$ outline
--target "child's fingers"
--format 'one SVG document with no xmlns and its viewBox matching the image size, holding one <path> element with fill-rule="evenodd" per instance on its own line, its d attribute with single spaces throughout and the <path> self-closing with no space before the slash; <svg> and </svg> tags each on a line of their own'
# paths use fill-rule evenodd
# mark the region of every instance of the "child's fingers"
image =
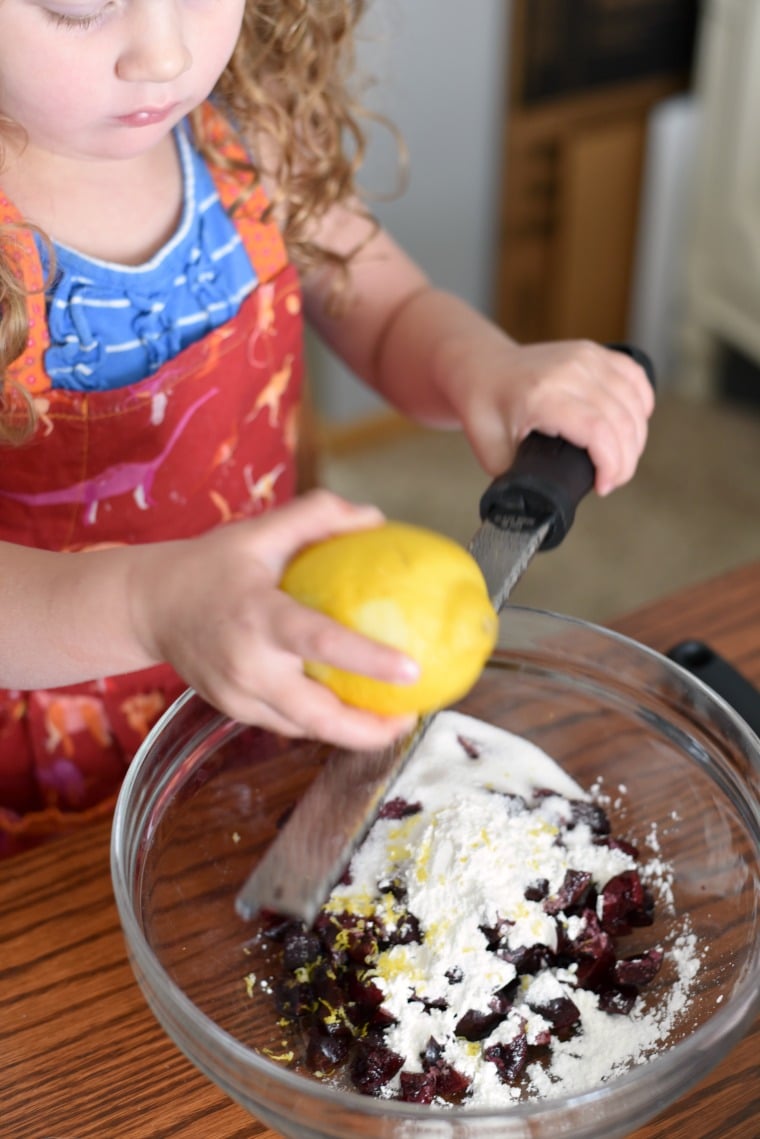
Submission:
<svg viewBox="0 0 760 1139">
<path fill-rule="evenodd" d="M 302 605 L 283 594 L 274 606 L 270 616 L 272 633 L 281 649 L 300 659 L 315 661 L 390 683 L 407 684 L 415 682 L 419 676 L 419 666 L 410 657 L 396 649 L 365 636 L 316 611 Z"/>
<path fill-rule="evenodd" d="M 251 538 L 255 543 L 259 560 L 278 577 L 287 562 L 302 547 L 337 534 L 380 525 L 385 520 L 382 512 L 374 506 L 354 504 L 326 490 L 319 489 L 302 496 L 255 520 L 250 527 Z"/>
<path fill-rule="evenodd" d="M 290 658 L 271 665 L 267 672 L 267 679 L 257 678 L 249 684 L 230 685 L 226 679 L 223 684 L 217 685 L 218 678 L 211 678 L 207 690 L 200 684 L 195 686 L 201 695 L 230 717 L 242 723 L 251 723 L 271 731 L 292 737 L 300 736 L 317 739 L 342 747 L 358 750 L 374 749 L 388 746 L 401 734 L 412 729 L 416 716 L 384 717 L 345 704 L 325 686 L 309 678 L 303 673 L 301 660 Z"/>
<path fill-rule="evenodd" d="M 301 735 L 355 750 L 365 750 L 386 747 L 404 733 L 410 731 L 416 720 L 415 716 L 381 716 L 345 704 L 326 687 L 306 676 L 292 678 L 285 704 L 273 712 L 285 726 L 280 728 L 290 735 Z"/>
<path fill-rule="evenodd" d="M 637 409 L 646 420 L 651 416 L 655 405 L 655 392 L 643 368 L 631 357 L 620 351 L 605 349 L 610 358 L 610 368 L 625 381 L 627 391 L 636 402 Z"/>
<path fill-rule="evenodd" d="M 290 737 L 302 737 L 315 739 L 353 750 L 370 750 L 387 747 L 403 734 L 411 730 L 415 722 L 415 716 L 393 717 L 382 717 L 346 705 L 325 687 L 304 676 L 290 678 L 286 691 L 287 695 L 282 704 L 272 704 L 259 696 L 239 695 L 225 712 L 241 723 L 251 723 L 270 731 Z"/>
</svg>

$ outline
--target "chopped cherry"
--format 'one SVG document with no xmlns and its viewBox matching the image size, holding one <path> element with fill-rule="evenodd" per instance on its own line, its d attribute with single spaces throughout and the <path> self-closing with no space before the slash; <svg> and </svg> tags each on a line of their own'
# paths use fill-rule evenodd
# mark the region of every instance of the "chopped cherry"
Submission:
<svg viewBox="0 0 760 1139">
<path fill-rule="evenodd" d="M 641 954 L 618 960 L 614 968 L 614 977 L 617 982 L 624 985 L 642 986 L 648 984 L 658 972 L 663 960 L 663 953 L 660 949 L 654 948 Z"/>
<path fill-rule="evenodd" d="M 558 927 L 558 957 L 568 964 L 578 962 L 579 976 L 582 970 L 586 977 L 604 970 L 605 974 L 611 969 L 615 959 L 614 943 L 610 935 L 600 927 L 596 913 L 590 909 L 583 909 L 581 916 L 583 920 L 579 931 L 573 939 L 569 938 L 566 927 L 560 923 Z M 581 987 L 595 987 L 585 984 Z"/>
<path fill-rule="evenodd" d="M 364 1094 L 374 1095 L 397 1074 L 405 1062 L 402 1056 L 386 1047 L 369 1045 L 364 1041 L 359 1043 L 351 1068 L 351 1077 L 354 1084 Z"/>
<path fill-rule="evenodd" d="M 384 941 L 388 946 L 397 945 L 403 945 L 413 943 L 421 943 L 422 936 L 418 919 L 412 913 L 405 913 L 399 920 L 396 928 L 388 933 Z"/>
<path fill-rule="evenodd" d="M 353 1037 L 351 1033 L 345 1030 L 331 1034 L 324 1034 L 315 1028 L 308 1033 L 306 1060 L 312 1070 L 327 1073 L 334 1071 L 338 1066 L 344 1062 L 353 1044 Z"/>
<path fill-rule="evenodd" d="M 425 1011 L 429 1013 L 433 1010 L 444 1011 L 449 1007 L 448 1003 L 444 997 L 428 998 L 418 996 L 415 990 L 409 998 L 409 1003 L 418 1003 L 422 1004 Z"/>
<path fill-rule="evenodd" d="M 428 1104 L 432 1103 L 436 1093 L 436 1076 L 434 1072 L 412 1072 L 402 1071 L 400 1077 L 400 1099 L 405 1102 Z"/>
<path fill-rule="evenodd" d="M 438 1065 L 442 1061 L 443 1053 L 443 1049 L 440 1043 L 432 1036 L 427 1041 L 424 1051 L 419 1055 L 423 1066 L 423 1070 L 427 1071 L 431 1067 Z"/>
<path fill-rule="evenodd" d="M 598 993 L 608 988 L 612 982 L 615 961 L 614 952 L 611 950 L 596 957 L 591 956 L 583 958 L 577 963 L 576 982 L 579 988 Z"/>
<path fill-rule="evenodd" d="M 398 878 L 384 879 L 378 882 L 378 891 L 382 894 L 389 893 L 399 902 L 403 902 L 406 900 L 408 893 L 406 885 Z"/>
<path fill-rule="evenodd" d="M 450 1103 L 460 1103 L 470 1088 L 470 1080 L 451 1065 L 445 1062 L 432 1069 L 436 1076 L 436 1094 L 441 1098 Z"/>
<path fill-rule="evenodd" d="M 513 964 L 518 975 L 534 975 L 554 961 L 554 953 L 547 947 L 539 942 L 529 946 L 521 946 L 513 949 L 501 948 L 495 950 L 496 956 L 509 963 Z"/>
<path fill-rule="evenodd" d="M 543 904 L 544 911 L 550 915 L 555 915 L 561 912 L 568 914 L 576 911 L 585 905 L 592 887 L 592 877 L 589 872 L 567 869 L 562 884 L 556 894 L 546 898 Z"/>
<path fill-rule="evenodd" d="M 310 964 L 319 958 L 321 953 L 321 942 L 316 933 L 310 932 L 301 926 L 291 930 L 283 937 L 283 964 L 290 972 Z"/>
<path fill-rule="evenodd" d="M 628 855 L 634 860 L 638 860 L 639 856 L 639 850 L 634 844 L 625 840 L 614 838 L 609 835 L 600 835 L 594 837 L 593 841 L 595 845 L 607 847 L 612 850 L 618 850 Z"/>
<path fill-rule="evenodd" d="M 549 889 L 549 882 L 546 878 L 536 879 L 536 880 L 528 885 L 524 891 L 524 896 L 526 900 L 535 902 L 542 901 L 547 897 Z"/>
<path fill-rule="evenodd" d="M 581 1018 L 580 1013 L 574 1002 L 567 997 L 559 997 L 543 1002 L 528 1002 L 530 1008 L 550 1023 L 557 1032 L 566 1033 L 579 1025 Z"/>
<path fill-rule="evenodd" d="M 495 1063 L 500 1080 L 504 1083 L 514 1083 L 524 1070 L 527 1061 L 528 1045 L 526 1034 L 522 1032 L 507 1043 L 498 1043 L 485 1049 L 483 1054 L 485 1059 Z"/>
<path fill-rule="evenodd" d="M 370 1023 L 376 1029 L 384 1030 L 397 1022 L 393 1014 L 382 1006 L 380 1006 L 371 1014 Z"/>
<path fill-rule="evenodd" d="M 514 922 L 500 917 L 494 926 L 479 926 L 480 929 L 486 939 L 488 949 L 494 951 L 507 946 L 509 937 L 510 930 L 514 927 Z"/>
<path fill-rule="evenodd" d="M 600 921 L 603 929 L 614 935 L 622 935 L 629 932 L 632 924 L 631 918 L 636 915 L 644 915 L 646 910 L 644 889 L 637 870 L 627 870 L 609 880 L 601 892 L 601 916 Z"/>
<path fill-rule="evenodd" d="M 599 1008 L 606 1012 L 621 1015 L 627 1015 L 632 1009 L 638 995 L 637 987 L 630 985 L 620 985 L 603 990 L 599 995 L 598 1000 Z"/>
<path fill-rule="evenodd" d="M 505 1018 L 505 1014 L 497 1011 L 482 1012 L 471 1008 L 460 1019 L 454 1029 L 455 1036 L 464 1038 L 472 1042 L 483 1040 L 488 1037 L 491 1033 Z"/>
<path fill-rule="evenodd" d="M 355 972 L 348 972 L 346 982 L 346 991 L 349 998 L 358 1005 L 370 1010 L 374 1010 L 382 1004 L 383 998 L 383 991 L 370 979 L 362 979 Z"/>
<path fill-rule="evenodd" d="M 294 1019 L 298 1019 L 313 1012 L 316 1006 L 317 1002 L 310 984 L 306 982 L 299 982 L 289 979 L 275 987 L 275 1000 L 281 1013 Z"/>
<path fill-rule="evenodd" d="M 513 1000 L 520 987 L 520 977 L 517 973 L 512 980 L 494 992 L 489 1002 L 489 1008 L 494 1011 L 502 1014 L 506 1014 L 512 1006 Z"/>
<path fill-rule="evenodd" d="M 586 824 L 595 836 L 607 836 L 610 832 L 610 822 L 605 812 L 599 805 L 589 801 L 579 800 L 571 800 L 572 818 L 571 827 L 581 824 Z"/>
<path fill-rule="evenodd" d="M 398 820 L 419 813 L 422 809 L 422 805 L 420 802 L 410 803 L 402 797 L 397 797 L 383 804 L 378 813 L 378 818 Z"/>
</svg>

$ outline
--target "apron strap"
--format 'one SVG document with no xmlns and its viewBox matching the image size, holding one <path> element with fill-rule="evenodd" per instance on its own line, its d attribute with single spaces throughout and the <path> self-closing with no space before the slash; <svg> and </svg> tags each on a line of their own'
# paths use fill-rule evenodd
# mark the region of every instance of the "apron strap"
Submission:
<svg viewBox="0 0 760 1139">
<path fill-rule="evenodd" d="M 44 289 L 45 285 L 42 265 L 33 234 L 14 205 L 0 193 L 0 227 L 5 255 L 9 258 L 17 277 L 22 281 L 27 294 L 27 308 L 29 329 L 26 347 L 20 356 L 7 368 L 6 379 L 24 388 L 33 394 L 46 391 L 52 386 L 44 368 L 44 355 L 50 343 L 48 331 Z"/>
<path fill-rule="evenodd" d="M 227 120 L 212 103 L 207 101 L 201 108 L 201 121 L 203 133 L 221 154 L 230 167 L 213 165 L 209 167 L 222 204 L 231 215 L 244 243 L 260 283 L 266 283 L 284 269 L 288 261 L 288 255 L 282 235 L 276 223 L 268 219 L 266 213 L 270 203 L 261 183 L 257 180 L 252 186 L 250 175 L 238 167 L 249 162 L 249 156 Z"/>
</svg>

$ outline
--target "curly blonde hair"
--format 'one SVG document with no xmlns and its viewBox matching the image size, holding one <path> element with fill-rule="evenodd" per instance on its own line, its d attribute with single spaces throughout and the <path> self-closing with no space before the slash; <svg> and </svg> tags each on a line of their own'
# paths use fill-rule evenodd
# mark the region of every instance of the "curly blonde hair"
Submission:
<svg viewBox="0 0 760 1139">
<path fill-rule="evenodd" d="M 345 283 L 348 262 L 355 251 L 344 257 L 319 247 L 309 235 L 315 221 L 337 203 L 352 202 L 372 222 L 371 214 L 360 206 L 356 176 L 366 150 L 365 122 L 371 117 L 351 88 L 355 73 L 354 33 L 367 8 L 367 0 L 247 0 L 240 37 L 230 62 L 219 80 L 213 96 L 229 115 L 249 153 L 266 153 L 270 166 L 260 156 L 240 165 L 251 174 L 250 189 L 264 176 L 277 188 L 268 210 L 276 212 L 291 258 L 302 272 L 327 265 L 335 270 L 333 292 L 337 299 Z M 3 410 L 17 409 L 24 396 L 3 382 L 9 366 L 23 351 L 28 338 L 27 293 L 15 270 L 12 254 L 17 236 L 8 225 L 0 230 L 0 440 L 9 436 L 2 426 Z M 198 149 L 214 165 L 228 164 L 205 133 L 199 109 L 191 117 Z M 0 116 L 0 139 L 13 125 Z"/>
</svg>

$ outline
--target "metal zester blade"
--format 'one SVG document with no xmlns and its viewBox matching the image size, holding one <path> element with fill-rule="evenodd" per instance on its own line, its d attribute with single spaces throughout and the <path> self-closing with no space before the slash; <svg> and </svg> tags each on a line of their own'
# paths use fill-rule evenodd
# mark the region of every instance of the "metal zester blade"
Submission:
<svg viewBox="0 0 760 1139">
<path fill-rule="evenodd" d="M 247 920 L 263 909 L 289 915 L 311 925 L 375 818 L 381 802 L 422 739 L 433 717 L 422 717 L 410 735 L 386 749 L 370 752 L 333 752 L 298 803 L 266 853 L 245 882 L 236 899 L 237 913 Z M 498 613 L 539 549 L 551 549 L 561 542 L 572 523 L 577 505 L 593 486 L 595 471 L 587 453 L 563 440 L 534 432 L 521 443 L 512 467 L 489 486 L 479 503 L 482 523 L 468 546 L 484 575 L 493 606 Z M 645 354 L 621 344 L 610 346 L 633 356 L 644 368 L 653 384 L 653 369 Z"/>
</svg>

